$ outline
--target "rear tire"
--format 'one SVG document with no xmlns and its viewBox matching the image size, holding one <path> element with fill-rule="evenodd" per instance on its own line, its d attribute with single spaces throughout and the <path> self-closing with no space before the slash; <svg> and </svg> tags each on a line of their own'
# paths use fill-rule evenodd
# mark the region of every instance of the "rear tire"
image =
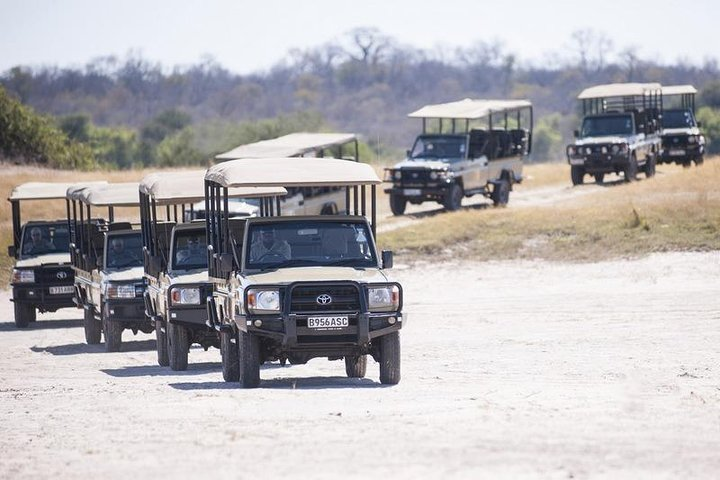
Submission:
<svg viewBox="0 0 720 480">
<path fill-rule="evenodd" d="M 644 171 L 646 178 L 650 178 L 654 176 L 656 172 L 656 155 L 652 154 L 647 158 L 646 163 L 644 167 Z"/>
<path fill-rule="evenodd" d="M 367 363 L 367 355 L 360 355 L 356 356 L 346 356 L 344 360 L 345 360 L 345 366 L 347 377 L 352 378 L 361 378 L 365 377 L 366 373 Z"/>
<path fill-rule="evenodd" d="M 94 318 L 94 312 L 93 307 L 84 307 L 84 317 L 83 321 L 86 343 L 89 345 L 100 344 L 102 336 L 102 323 L 98 321 Z"/>
<path fill-rule="evenodd" d="M 188 331 L 186 327 L 168 322 L 167 323 L 168 355 L 170 368 L 174 371 L 183 371 L 187 369 L 189 348 Z"/>
<path fill-rule="evenodd" d="M 580 166 L 572 165 L 571 168 L 571 180 L 573 185 L 582 185 L 584 180 L 585 170 L 584 172 L 584 167 Z"/>
<path fill-rule="evenodd" d="M 463 196 L 463 191 L 460 185 L 454 183 L 446 193 L 443 203 L 444 207 L 449 211 L 455 211 L 461 208 L 461 204 Z"/>
<path fill-rule="evenodd" d="M 157 350 L 158 364 L 161 366 L 169 366 L 169 360 L 167 340 L 167 333 L 162 331 L 163 322 L 159 321 L 155 321 L 155 327 Z"/>
<path fill-rule="evenodd" d="M 36 319 L 36 310 L 34 305 L 22 304 L 14 301 L 14 316 L 15 324 L 17 328 L 27 328 L 30 322 L 34 322 Z"/>
<path fill-rule="evenodd" d="M 510 185 L 507 179 L 503 179 L 495 184 L 491 197 L 494 206 L 506 206 L 509 201 L 510 189 Z"/>
<path fill-rule="evenodd" d="M 122 334 L 123 328 L 121 323 L 103 317 L 103 325 L 105 333 L 105 346 L 107 352 L 118 352 L 121 350 L 122 342 Z"/>
<path fill-rule="evenodd" d="M 380 337 L 379 355 L 380 361 L 380 380 L 382 384 L 389 384 L 391 385 L 398 384 L 401 378 L 401 353 L 399 333 L 394 331 L 393 333 Z"/>
<path fill-rule="evenodd" d="M 403 215 L 406 209 L 407 202 L 406 198 L 399 195 L 391 194 L 390 197 L 390 205 L 392 213 L 397 216 Z"/>
<path fill-rule="evenodd" d="M 260 344 L 258 336 L 239 330 L 238 335 L 238 352 L 239 378 L 242 388 L 258 388 L 260 381 Z"/>
<path fill-rule="evenodd" d="M 222 364 L 222 371 L 224 382 L 239 382 L 239 370 L 238 347 L 237 333 L 222 331 L 220 334 L 220 345 Z"/>
<path fill-rule="evenodd" d="M 637 178 L 637 174 L 638 170 L 637 159 L 633 153 L 624 169 L 624 182 L 634 182 Z"/>
<path fill-rule="evenodd" d="M 695 165 L 698 166 L 702 165 L 704 162 L 704 156 L 702 155 L 700 156 L 695 158 Z"/>
</svg>

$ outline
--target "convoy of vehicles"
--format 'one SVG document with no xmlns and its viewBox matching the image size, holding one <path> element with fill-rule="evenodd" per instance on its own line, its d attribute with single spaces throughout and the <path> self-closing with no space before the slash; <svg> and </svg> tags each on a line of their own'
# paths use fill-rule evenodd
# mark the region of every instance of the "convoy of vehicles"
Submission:
<svg viewBox="0 0 720 480">
<path fill-rule="evenodd" d="M 226 382 L 239 380 L 245 389 L 259 386 L 261 364 L 274 360 L 300 365 L 317 356 L 344 361 L 348 377 L 364 377 L 368 354 L 380 363 L 380 381 L 386 385 L 400 382 L 400 346 L 399 331 L 403 323 L 401 286 L 388 277 L 386 270 L 392 267 L 392 252 L 377 252 L 375 241 L 376 213 L 376 187 L 380 180 L 370 165 L 342 160 L 307 158 L 268 158 L 229 161 L 210 168 L 205 176 L 206 186 L 209 273 L 215 286 L 208 300 L 208 314 L 212 325 L 220 333 L 223 373 Z M 227 209 L 228 188 L 244 186 L 283 186 L 293 188 L 336 186 L 345 190 L 347 200 L 340 215 L 329 216 L 317 215 L 282 216 L 278 209 L 266 209 L 260 217 L 248 218 L 242 228 L 233 228 Z"/>
<path fill-rule="evenodd" d="M 11 204 L 12 215 L 13 243 L 8 248 L 8 256 L 16 258 L 11 280 L 15 324 L 19 328 L 26 328 L 30 322 L 36 321 L 36 311 L 45 312 L 67 307 L 73 307 L 74 277 L 70 262 L 68 225 L 66 220 L 56 219 L 32 220 L 22 225 L 21 214 L 21 203 L 33 202 L 61 202 L 71 184 L 32 182 L 16 186 L 8 199 Z"/>
<path fill-rule="evenodd" d="M 124 208 L 132 210 L 132 218 L 138 218 L 138 183 L 120 183 L 88 186 L 71 186 L 66 193 L 68 224 L 70 235 L 70 253 L 74 277 L 74 301 L 79 308 L 83 308 L 85 337 L 87 344 L 99 344 L 103 335 L 107 352 L 119 352 L 122 345 L 122 333 L 126 329 L 148 333 L 153 332 L 144 319 L 143 296 L 145 286 L 143 278 L 141 236 L 138 226 L 126 221 L 116 219 L 116 209 Z M 103 216 L 106 208 L 108 214 Z"/>
<path fill-rule="evenodd" d="M 599 85 L 585 89 L 577 97 L 581 102 L 583 118 L 580 130 L 575 131 L 575 143 L 567 147 L 568 162 L 571 167 L 571 178 L 573 185 L 583 184 L 585 174 L 593 176 L 596 183 L 602 184 L 607 173 L 623 174 L 625 182 L 635 181 L 638 171 L 643 171 L 648 178 L 654 176 L 657 161 L 661 148 L 661 120 L 663 112 L 663 96 L 661 84 L 656 83 L 624 83 L 618 84 Z"/>
<path fill-rule="evenodd" d="M 208 279 L 206 228 L 204 222 L 198 221 L 183 223 L 183 219 L 192 216 L 195 202 L 204 198 L 204 170 L 180 172 L 166 172 L 146 176 L 140 184 L 143 263 L 147 288 L 144 298 L 149 328 L 155 327 L 157 342 L 158 363 L 163 366 L 169 365 L 172 370 L 187 370 L 189 352 L 191 344 L 199 344 L 206 350 L 211 346 L 219 348 L 219 338 L 215 330 L 207 326 L 206 297 L 212 293 L 212 285 Z M 264 212 L 269 198 L 287 193 L 283 188 L 256 188 L 233 189 L 228 195 L 229 198 L 257 198 Z"/>
<path fill-rule="evenodd" d="M 459 209 L 463 198 L 479 194 L 491 198 L 494 205 L 506 205 L 514 183 L 522 181 L 523 158 L 530 153 L 532 142 L 533 112 L 531 103 L 526 100 L 476 100 L 466 99 L 456 102 L 426 106 L 408 115 L 423 120 L 423 132 L 416 139 L 405 160 L 386 170 L 385 181 L 392 183 L 392 187 L 386 189 L 393 214 L 402 215 L 405 211 L 407 203 L 420 204 L 426 201 L 436 201 L 451 211 Z M 449 130 L 444 129 L 449 122 Z"/>
<path fill-rule="evenodd" d="M 702 125 L 695 118 L 695 97 L 697 90 L 691 85 L 662 86 L 663 102 L 664 106 L 662 120 L 662 148 L 658 163 L 674 163 L 686 167 L 690 167 L 692 162 L 699 166 L 703 163 L 705 151 L 705 138 L 700 129 Z"/>
</svg>

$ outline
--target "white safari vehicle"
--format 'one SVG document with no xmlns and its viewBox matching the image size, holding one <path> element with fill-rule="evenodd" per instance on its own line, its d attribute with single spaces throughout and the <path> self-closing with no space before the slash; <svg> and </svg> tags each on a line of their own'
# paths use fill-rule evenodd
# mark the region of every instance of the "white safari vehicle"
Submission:
<svg viewBox="0 0 720 480">
<path fill-rule="evenodd" d="M 703 126 L 695 119 L 695 97 L 697 90 L 691 85 L 662 86 L 663 103 L 662 128 L 662 150 L 659 159 L 659 163 L 674 163 L 689 167 L 693 161 L 696 165 L 700 165 L 704 162 L 705 146 L 705 137 L 699 129 Z"/>
<path fill-rule="evenodd" d="M 412 149 L 408 150 L 405 160 L 386 170 L 385 181 L 393 184 L 384 191 L 389 194 L 391 210 L 396 215 L 402 215 L 408 202 L 412 204 L 420 204 L 426 201 L 434 201 L 442 204 L 448 211 L 460 209 L 462 198 L 480 194 L 491 198 L 494 205 L 504 205 L 508 203 L 513 184 L 522 181 L 523 158 L 530 153 L 532 142 L 533 112 L 531 103 L 526 100 L 478 100 L 466 99 L 461 101 L 426 106 L 408 115 L 413 118 L 421 118 L 423 122 L 423 133 L 417 137 Z"/>
<path fill-rule="evenodd" d="M 277 359 L 282 363 L 302 364 L 315 357 L 344 361 L 348 377 L 364 377 L 368 354 L 380 363 L 380 382 L 394 385 L 400 381 L 400 346 L 399 331 L 403 323 L 401 285 L 389 278 L 386 270 L 392 266 L 392 252 L 378 252 L 375 241 L 376 185 L 381 182 L 370 165 L 337 159 L 297 158 L 266 158 L 230 161 L 210 167 L 205 177 L 206 185 L 209 271 L 216 288 L 208 301 L 210 323 L 220 332 L 223 373 L 225 381 L 240 381 L 244 388 L 258 387 L 260 380 L 260 365 Z M 287 188 L 338 187 L 343 189 L 347 200 L 339 215 L 282 216 L 277 204 L 264 209 L 260 217 L 248 218 L 241 229 L 234 228 L 228 214 L 228 189 L 253 185 L 266 187 L 283 185 Z"/>
<path fill-rule="evenodd" d="M 74 277 L 70 262 L 68 222 L 62 219 L 34 219 L 23 225 L 21 219 L 21 204 L 43 202 L 62 204 L 67 190 L 73 184 L 61 183 L 30 182 L 14 187 L 8 200 L 11 204 L 13 236 L 12 243 L 8 249 L 8 255 L 15 258 L 11 281 L 15 323 L 18 328 L 24 328 L 36 320 L 36 312 L 55 311 L 60 308 L 73 307 Z"/>
<path fill-rule="evenodd" d="M 148 286 L 145 295 L 146 324 L 155 328 L 157 340 L 158 363 L 174 370 L 186 370 L 188 363 L 189 348 L 194 342 L 206 349 L 212 346 L 219 347 L 219 339 L 216 331 L 207 326 L 206 298 L 211 294 L 212 284 L 208 281 L 206 227 L 203 221 L 183 223 L 182 219 L 191 217 L 194 210 L 193 204 L 204 198 L 204 170 L 197 171 L 164 172 L 145 176 L 140 185 L 142 237 L 145 276 Z M 234 190 L 228 195 L 232 198 L 262 198 L 261 206 L 266 207 L 268 197 L 286 194 L 285 188 L 244 188 Z M 240 218 L 233 219 L 235 223 L 245 221 Z"/>
<path fill-rule="evenodd" d="M 593 86 L 584 90 L 577 97 L 582 106 L 583 118 L 580 130 L 575 130 L 575 143 L 567 147 L 568 162 L 571 167 L 571 178 L 573 185 L 583 184 L 585 174 L 593 176 L 596 183 L 602 183 L 606 173 L 622 173 L 626 182 L 635 181 L 638 171 L 642 170 L 648 178 L 654 175 L 661 144 L 660 136 L 663 99 L 661 85 L 656 83 L 622 83 Z"/>
</svg>

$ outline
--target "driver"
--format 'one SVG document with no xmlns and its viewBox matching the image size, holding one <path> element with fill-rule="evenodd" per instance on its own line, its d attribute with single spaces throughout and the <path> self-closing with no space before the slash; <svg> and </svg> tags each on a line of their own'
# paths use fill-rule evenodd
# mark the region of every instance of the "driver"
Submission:
<svg viewBox="0 0 720 480">
<path fill-rule="evenodd" d="M 140 260 L 125 249 L 124 241 L 120 238 L 113 238 L 111 241 L 111 251 L 108 257 L 110 267 L 120 267 L 127 266 Z"/>
<path fill-rule="evenodd" d="M 34 227 L 31 229 L 30 236 L 31 242 L 29 247 L 25 253 L 32 254 L 46 253 L 54 248 L 50 241 L 46 240 L 43 236 L 42 231 L 39 227 Z"/>
<path fill-rule="evenodd" d="M 291 253 L 290 246 L 287 241 L 276 239 L 274 230 L 270 229 L 262 231 L 259 239 L 254 239 L 251 248 L 250 256 L 253 261 L 257 261 L 265 256 L 274 255 L 283 257 L 286 260 L 290 259 Z"/>
<path fill-rule="evenodd" d="M 194 263 L 204 258 L 205 254 L 200 245 L 199 237 L 195 236 L 187 239 L 185 249 L 178 251 L 177 258 L 177 263 L 179 264 Z"/>
</svg>

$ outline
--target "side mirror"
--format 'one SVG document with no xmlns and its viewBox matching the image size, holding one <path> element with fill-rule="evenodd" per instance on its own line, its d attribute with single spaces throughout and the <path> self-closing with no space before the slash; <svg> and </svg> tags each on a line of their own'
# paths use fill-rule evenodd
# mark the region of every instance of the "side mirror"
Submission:
<svg viewBox="0 0 720 480">
<path fill-rule="evenodd" d="M 697 128 L 702 128 L 702 122 L 700 121 L 695 122 L 697 123 Z"/>
<path fill-rule="evenodd" d="M 9 247 L 8 245 L 8 255 L 11 257 L 15 257 L 16 253 L 16 249 L 14 245 L 10 245 Z"/>
<path fill-rule="evenodd" d="M 575 138 L 579 138 L 580 134 L 579 130 L 575 130 L 574 129 L 573 134 Z"/>
<path fill-rule="evenodd" d="M 406 150 L 406 157 L 409 158 L 411 157 L 411 150 L 407 149 L 409 150 Z"/>
<path fill-rule="evenodd" d="M 381 255 L 382 263 L 382 268 L 385 269 L 391 269 L 393 266 L 393 252 L 388 250 L 383 250 Z"/>
</svg>

